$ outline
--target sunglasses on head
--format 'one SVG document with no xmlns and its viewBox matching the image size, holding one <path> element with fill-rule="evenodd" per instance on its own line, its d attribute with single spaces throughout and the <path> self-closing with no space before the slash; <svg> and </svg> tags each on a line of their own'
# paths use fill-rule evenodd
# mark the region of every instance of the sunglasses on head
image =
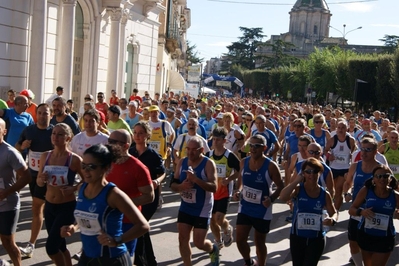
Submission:
<svg viewBox="0 0 399 266">
<path fill-rule="evenodd" d="M 255 144 L 251 143 L 249 144 L 250 148 L 258 148 L 263 147 L 266 145 L 259 143 L 253 143 Z"/>
<path fill-rule="evenodd" d="M 374 176 L 378 179 L 383 179 L 381 178 L 387 179 L 393 176 L 389 173 L 385 173 L 385 174 L 376 175 Z"/>
<path fill-rule="evenodd" d="M 308 153 L 312 155 L 318 155 L 322 152 L 320 151 L 316 150 L 318 151 L 314 150 L 308 150 Z"/>
<path fill-rule="evenodd" d="M 360 150 L 364 152 L 371 152 L 375 150 L 374 148 L 361 148 Z"/>
<path fill-rule="evenodd" d="M 96 168 L 103 166 L 101 165 L 93 164 L 89 164 L 81 163 L 81 166 L 82 170 L 92 171 L 98 169 Z"/>
<path fill-rule="evenodd" d="M 309 174 L 317 174 L 318 172 L 318 170 L 312 169 L 307 169 L 303 170 L 304 173 Z"/>
</svg>

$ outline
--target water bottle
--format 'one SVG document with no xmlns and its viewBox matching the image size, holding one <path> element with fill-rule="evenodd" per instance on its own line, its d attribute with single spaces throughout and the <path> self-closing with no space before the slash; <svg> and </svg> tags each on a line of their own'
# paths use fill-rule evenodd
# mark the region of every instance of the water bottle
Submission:
<svg viewBox="0 0 399 266">
<path fill-rule="evenodd" d="M 323 209 L 322 214 L 323 221 L 329 217 L 327 210 Z M 323 226 L 323 231 L 327 233 L 330 229 L 330 226 L 324 225 Z"/>
</svg>

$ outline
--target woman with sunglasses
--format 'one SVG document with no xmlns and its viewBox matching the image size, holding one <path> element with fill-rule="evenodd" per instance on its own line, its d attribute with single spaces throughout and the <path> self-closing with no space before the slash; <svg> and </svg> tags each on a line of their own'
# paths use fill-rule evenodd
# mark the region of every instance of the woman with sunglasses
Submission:
<svg viewBox="0 0 399 266">
<path fill-rule="evenodd" d="M 250 155 L 242 160 L 240 164 L 240 171 L 238 177 L 236 186 L 238 190 L 234 194 L 234 200 L 240 199 L 236 225 L 236 241 L 237 247 L 243 258 L 246 266 L 253 265 L 257 265 L 255 260 L 252 260 L 250 256 L 250 247 L 248 243 L 248 239 L 249 233 L 252 227 L 254 228 L 254 236 L 259 265 L 265 265 L 267 257 L 266 236 L 269 233 L 272 216 L 272 204 L 278 197 L 284 185 L 281 178 L 281 174 L 276 163 L 264 155 L 266 147 L 266 139 L 261 135 L 253 135 L 248 141 L 250 148 Z M 276 186 L 275 190 L 272 194 L 272 188 L 274 182 Z"/>
<path fill-rule="evenodd" d="M 62 226 L 70 224 L 74 222 L 74 213 L 76 202 L 75 194 L 76 186 L 73 186 L 77 172 L 82 177 L 81 164 L 81 158 L 77 155 L 71 152 L 69 148 L 69 143 L 73 136 L 71 128 L 66 123 L 60 123 L 55 125 L 52 132 L 51 139 L 54 149 L 43 153 L 40 158 L 40 166 L 36 183 L 40 187 L 46 186 L 47 190 L 45 196 L 46 200 L 44 210 L 45 225 L 48 233 L 48 237 L 46 243 L 46 251 L 49 256 L 56 265 L 72 265 L 70 253 L 67 248 L 65 239 L 60 236 L 60 230 Z"/>
<path fill-rule="evenodd" d="M 399 219 L 399 194 L 395 190 L 398 184 L 389 167 L 385 165 L 379 165 L 373 169 L 373 177 L 365 182 L 365 186 L 361 188 L 349 210 L 349 214 L 353 216 L 360 216 L 361 220 L 358 227 L 357 241 L 362 253 L 363 262 L 365 266 L 378 265 L 386 265 L 395 245 L 395 230 L 393 222 L 393 218 Z"/>
<path fill-rule="evenodd" d="M 147 221 L 149 221 L 156 211 L 158 206 L 160 204 L 160 194 L 161 184 L 165 177 L 165 169 L 162 157 L 154 150 L 148 146 L 148 142 L 151 136 L 151 128 L 148 122 L 140 121 L 133 126 L 133 137 L 135 145 L 130 148 L 129 153 L 141 161 L 149 169 L 154 189 L 154 194 L 155 196 L 153 202 L 148 204 L 142 205 L 142 209 L 141 211 Z M 157 262 L 155 258 L 149 233 L 148 232 L 137 239 L 135 254 L 134 265 L 140 266 L 145 265 L 152 265 L 156 266 Z"/>
<path fill-rule="evenodd" d="M 311 135 L 312 135 L 315 140 L 322 148 L 323 151 L 325 147 L 327 142 L 331 137 L 329 131 L 323 128 L 325 124 L 325 117 L 321 114 L 316 114 L 313 116 L 313 120 L 314 128 L 310 129 L 307 133 Z"/>
<path fill-rule="evenodd" d="M 319 160 L 313 158 L 309 158 L 304 161 L 301 168 L 301 173 L 297 175 L 296 179 L 282 190 L 280 194 L 280 199 L 284 201 L 292 200 L 294 203 L 294 207 L 292 225 L 290 237 L 290 248 L 292 259 L 293 266 L 316 266 L 323 252 L 326 241 L 325 236 L 326 232 L 323 229 L 323 225 L 334 226 L 336 223 L 338 215 L 329 192 L 318 184 L 320 174 L 323 172 L 323 167 Z M 328 217 L 323 219 L 323 209 L 327 209 Z"/>
<path fill-rule="evenodd" d="M 77 199 L 78 203 L 74 212 L 76 223 L 69 223 L 61 228 L 61 236 L 66 237 L 70 236 L 80 228 L 81 238 L 83 249 L 78 265 L 113 265 L 128 266 L 132 265 L 129 253 L 124 243 L 141 236 L 149 230 L 149 224 L 129 197 L 112 183 L 106 180 L 106 176 L 111 167 L 112 163 L 117 161 L 124 156 L 120 146 L 116 145 L 108 145 L 98 144 L 90 147 L 84 152 L 82 165 L 83 173 L 82 177 L 84 182 L 80 187 Z M 122 230 L 122 219 L 124 215 L 135 225 L 123 234 Z"/>
</svg>

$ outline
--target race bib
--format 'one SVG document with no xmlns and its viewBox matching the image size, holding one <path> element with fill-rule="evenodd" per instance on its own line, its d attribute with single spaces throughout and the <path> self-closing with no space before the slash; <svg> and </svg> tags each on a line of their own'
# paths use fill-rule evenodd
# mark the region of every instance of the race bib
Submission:
<svg viewBox="0 0 399 266">
<path fill-rule="evenodd" d="M 261 204 L 262 190 L 258 190 L 253 188 L 247 187 L 249 186 L 244 186 L 243 188 L 242 195 L 243 199 L 248 202 L 249 202 L 256 204 Z"/>
<path fill-rule="evenodd" d="M 68 185 L 68 182 L 67 177 L 69 168 L 66 166 L 62 166 L 46 165 L 44 168 L 43 172 L 47 172 L 49 176 L 48 180 L 47 181 L 49 185 L 56 186 L 63 186 Z"/>
<path fill-rule="evenodd" d="M 159 141 L 151 141 L 150 140 L 149 145 L 151 148 L 159 153 L 160 151 L 161 142 Z"/>
<path fill-rule="evenodd" d="M 89 236 L 99 235 L 101 231 L 101 227 L 97 217 L 100 216 L 96 213 L 93 213 L 81 211 L 79 210 L 75 210 L 74 215 L 77 222 L 79 226 L 81 233 L 82 234 Z"/>
<path fill-rule="evenodd" d="M 42 152 L 36 152 L 29 150 L 28 158 L 29 164 L 29 168 L 34 171 L 39 171 L 40 158 L 42 154 Z"/>
<path fill-rule="evenodd" d="M 297 229 L 302 230 L 307 230 L 320 231 L 321 229 L 321 216 L 320 214 L 308 213 L 298 213 L 297 224 Z"/>
<path fill-rule="evenodd" d="M 350 155 L 348 154 L 334 154 L 335 158 L 335 160 L 334 161 L 339 164 L 342 164 L 349 165 L 349 159 Z"/>
<path fill-rule="evenodd" d="M 181 192 L 181 197 L 184 202 L 191 203 L 196 203 L 196 189 L 189 189 L 191 190 L 186 190 Z"/>
<path fill-rule="evenodd" d="M 365 219 L 365 228 L 369 229 L 373 229 L 386 231 L 388 228 L 389 220 L 389 216 L 387 215 L 376 213 L 375 212 L 375 216 L 371 219 Z"/>
<path fill-rule="evenodd" d="M 390 165 L 389 166 L 390 168 L 394 175 L 395 174 L 399 174 L 399 165 L 388 164 Z"/>
<path fill-rule="evenodd" d="M 226 176 L 226 165 L 224 164 L 216 164 L 217 176 L 220 178 L 225 178 Z"/>
</svg>

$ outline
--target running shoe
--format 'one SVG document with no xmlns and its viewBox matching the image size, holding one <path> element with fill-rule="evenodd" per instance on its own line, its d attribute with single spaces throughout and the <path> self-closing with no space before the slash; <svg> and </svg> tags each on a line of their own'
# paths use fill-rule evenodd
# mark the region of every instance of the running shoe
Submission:
<svg viewBox="0 0 399 266">
<path fill-rule="evenodd" d="M 215 243 L 213 246 L 213 251 L 210 253 L 209 254 L 211 261 L 211 266 L 219 266 L 220 264 L 219 253 L 219 249 L 217 245 Z"/>
<path fill-rule="evenodd" d="M 20 250 L 22 255 L 23 255 L 30 258 L 33 256 L 34 246 L 33 244 L 29 243 L 28 242 L 25 248 L 21 247 L 19 247 Z"/>
<path fill-rule="evenodd" d="M 80 251 L 75 254 L 74 254 L 72 258 L 76 260 L 80 260 L 80 258 L 82 254 L 82 248 Z"/>
<path fill-rule="evenodd" d="M 233 227 L 230 225 L 229 225 L 226 233 L 224 233 L 223 240 L 224 246 L 228 247 L 232 244 L 233 240 Z"/>
<path fill-rule="evenodd" d="M 10 264 L 7 260 L 1 259 L 0 260 L 0 266 L 10 266 Z"/>
</svg>

